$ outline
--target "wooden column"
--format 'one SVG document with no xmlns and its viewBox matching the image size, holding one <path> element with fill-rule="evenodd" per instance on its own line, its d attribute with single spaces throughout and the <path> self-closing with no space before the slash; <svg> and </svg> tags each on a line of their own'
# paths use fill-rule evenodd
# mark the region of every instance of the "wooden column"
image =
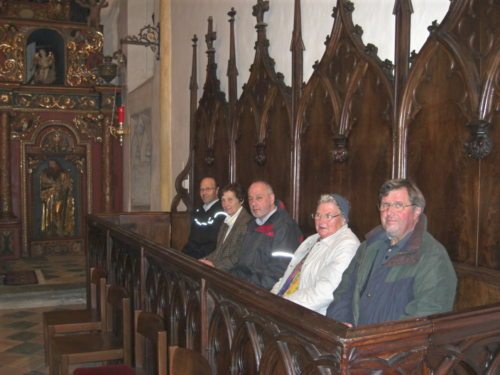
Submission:
<svg viewBox="0 0 500 375">
<path fill-rule="evenodd" d="M 14 218 L 12 211 L 11 181 L 10 158 L 10 140 L 9 117 L 7 112 L 4 111 L 0 113 L 0 219 L 10 219 Z"/>
<path fill-rule="evenodd" d="M 299 102 L 302 95 L 303 79 L 303 52 L 305 48 L 302 37 L 301 28 L 301 4 L 300 0 L 295 0 L 294 7 L 294 24 L 290 49 L 292 56 L 292 129 L 296 129 L 297 115 Z M 291 184 L 290 189 L 292 197 L 292 201 L 291 214 L 294 219 L 298 220 L 299 205 L 300 197 L 300 179 L 298 175 L 297 168 L 300 162 L 299 156 L 297 153 L 298 147 L 298 141 L 293 132 L 291 137 L 294 141 L 293 154 L 293 167 L 291 173 Z"/>
<path fill-rule="evenodd" d="M 229 164 L 230 168 L 229 175 L 229 180 L 232 182 L 236 180 L 235 170 L 234 166 L 236 162 L 236 154 L 234 140 L 236 135 L 232 133 L 234 127 L 233 123 L 236 104 L 238 98 L 237 93 L 237 79 L 238 73 L 236 61 L 235 44 L 235 37 L 234 24 L 236 12 L 234 8 L 233 8 L 228 12 L 230 27 L 230 42 L 228 66 L 227 70 L 228 82 L 229 106 L 229 124 L 231 131 L 230 140 L 230 149 Z"/>
<path fill-rule="evenodd" d="M 393 128 L 396 135 L 393 151 L 393 163 L 392 178 L 401 178 L 406 177 L 407 171 L 406 161 L 407 130 L 404 124 L 400 122 L 401 112 L 401 99 L 406 82 L 409 70 L 410 46 L 411 18 L 413 11 L 411 0 L 396 0 L 393 12 L 396 18 L 395 39 L 395 72 L 393 114 Z"/>
</svg>

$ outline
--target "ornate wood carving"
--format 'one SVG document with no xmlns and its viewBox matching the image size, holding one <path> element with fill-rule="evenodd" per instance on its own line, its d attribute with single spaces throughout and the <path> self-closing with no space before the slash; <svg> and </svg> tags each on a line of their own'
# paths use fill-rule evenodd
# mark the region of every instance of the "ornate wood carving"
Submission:
<svg viewBox="0 0 500 375">
<path fill-rule="evenodd" d="M 101 143 L 103 140 L 103 129 L 104 115 L 100 112 L 96 114 L 88 113 L 85 115 L 78 115 L 73 118 L 73 123 L 78 131 L 82 134 L 86 135 L 91 139 L 97 142 Z"/>
<path fill-rule="evenodd" d="M 334 149 L 332 152 L 333 161 L 341 163 L 346 161 L 349 153 L 347 147 L 347 139 L 345 136 L 341 135 L 340 136 L 334 137 Z"/>
<path fill-rule="evenodd" d="M 235 40 L 235 36 L 234 27 L 235 17 L 237 13 L 233 7 L 228 13 L 230 28 L 230 39 L 229 56 L 227 73 L 228 79 L 228 90 L 229 112 L 229 123 L 232 131 L 232 125 L 234 121 L 236 104 L 238 98 L 237 81 L 238 72 L 236 63 Z M 235 181 L 235 172 L 234 168 L 235 162 L 235 151 L 232 147 L 230 148 L 229 163 L 230 174 L 229 181 Z"/>
<path fill-rule="evenodd" d="M 448 13 L 441 25 L 435 24 L 431 30 L 431 36 L 414 60 L 403 97 L 400 121 L 404 130 L 401 142 L 407 143 L 408 174 L 414 178 L 428 197 L 427 212 L 431 219 L 430 230 L 447 248 L 454 260 L 476 266 L 480 265 L 500 269 L 500 259 L 498 255 L 498 239 L 491 233 L 499 217 L 494 207 L 500 202 L 492 186 L 498 186 L 497 155 L 488 150 L 500 140 L 497 134 L 486 130 L 486 123 L 498 124 L 498 116 L 493 115 L 492 109 L 498 101 L 493 77 L 498 77 L 498 51 L 491 47 L 499 41 L 498 28 L 494 29 L 492 17 L 500 15 L 499 6 L 489 2 L 469 0 L 452 2 Z M 437 189 L 442 193 L 432 194 Z"/>
<path fill-rule="evenodd" d="M 97 57 L 102 54 L 103 42 L 103 36 L 100 32 L 87 30 L 83 30 L 76 33 L 67 44 L 66 46 L 68 57 L 68 65 L 66 79 L 66 84 L 70 86 L 91 86 L 97 84 L 97 76 L 92 68 L 94 67 L 85 63 L 89 61 L 97 60 Z"/>
<path fill-rule="evenodd" d="M 359 36 L 361 30 L 353 26 L 351 18 L 353 7 L 352 3 L 340 2 L 334 10 L 335 21 L 330 35 L 327 39 L 325 53 L 322 59 L 316 65 L 312 76 L 304 88 L 302 98 L 299 104 L 295 134 L 296 140 L 295 161 L 300 183 L 296 187 L 299 225 L 308 233 L 314 229 L 308 215 L 314 207 L 318 196 L 322 193 L 334 191 L 356 199 L 358 207 L 364 207 L 357 212 L 355 206 L 352 212 L 351 224 L 360 235 L 372 228 L 377 221 L 377 212 L 373 209 L 367 209 L 376 205 L 375 195 L 368 190 L 376 191 L 383 180 L 390 176 L 390 163 L 392 156 L 392 129 L 391 120 L 389 116 L 393 95 L 392 83 L 377 56 L 375 47 L 367 49 L 362 43 Z M 371 172 L 358 174 L 348 173 L 352 170 L 365 170 Z M 368 149 L 377 157 L 370 157 L 364 150 Z M 374 180 L 372 176 L 379 176 L 379 181 Z"/>
<path fill-rule="evenodd" d="M 10 159 L 10 141 L 9 116 L 7 112 L 2 111 L 0 114 L 0 220 L 11 219 L 14 217 L 12 210 L 11 186 Z"/>
<path fill-rule="evenodd" d="M 494 147 L 500 140 L 495 129 L 498 125 L 500 57 L 497 19 L 500 15 L 497 3 L 474 0 L 454 0 L 441 25 L 432 23 L 428 41 L 418 53 L 408 54 L 412 6 L 409 0 L 396 0 L 394 10 L 397 33 L 395 63 L 379 60 L 376 46 L 361 43 L 362 28 L 352 23 L 353 3 L 339 0 L 333 11 L 334 23 L 325 43 L 325 53 L 315 65 L 313 75 L 303 87 L 293 72 L 292 91 L 284 85 L 268 54 L 265 15 L 272 3 L 259 0 L 252 11 L 257 21 L 257 38 L 250 76 L 237 103 L 229 127 L 230 167 L 217 165 L 218 142 L 205 134 L 199 136 L 193 155 L 199 166 L 192 168 L 195 182 L 207 172 L 216 175 L 230 171 L 230 177 L 246 187 L 255 179 L 268 179 L 306 233 L 314 230 L 308 216 L 320 193 L 337 191 L 354 201 L 350 224 L 359 237 L 379 223 L 376 207 L 376 190 L 384 180 L 391 177 L 409 177 L 415 180 L 428 198 L 427 212 L 431 231 L 446 247 L 455 261 L 499 269 L 498 212 L 494 209 L 500 202 L 497 194 L 499 157 Z M 295 1 L 292 68 L 298 75 L 300 62 L 300 1 Z M 209 124 L 217 105 L 199 105 L 205 114 L 197 118 Z M 235 22 L 231 13 L 230 28 Z M 207 169 L 207 161 L 213 164 Z"/>
<path fill-rule="evenodd" d="M 0 75 L 4 81 L 12 82 L 23 81 L 24 77 L 24 51 L 25 39 L 23 34 L 12 24 L 5 24 L 0 27 L 0 52 L 1 56 L 0 61 Z"/>
<path fill-rule="evenodd" d="M 2 7 L 0 11 L 0 14 L 12 18 L 17 18 L 38 20 L 47 21 L 69 21 L 70 17 L 70 1 L 55 1 L 41 2 L 36 2 L 25 0 L 18 0 L 16 1 L 3 1 Z"/>
<path fill-rule="evenodd" d="M 0 257 L 42 255 L 46 253 L 83 252 L 84 242 L 82 228 L 85 224 L 86 212 L 112 210 L 121 207 L 121 151 L 110 142 L 104 146 L 104 120 L 112 116 L 119 87 L 100 86 L 96 76 L 97 68 L 103 59 L 102 52 L 103 34 L 81 23 L 73 23 L 69 13 L 69 1 L 0 1 L 0 17 L 3 23 L 0 27 L 0 82 L 0 109 L 10 117 L 7 125 L 8 143 L 0 148 L 8 154 L 2 172 L 10 172 L 8 179 L 12 191 L 7 192 L 6 180 L 0 180 L 0 191 L 6 191 L 11 201 L 11 214 L 17 218 L 0 222 L 0 233 L 6 234 L 4 240 L 16 248 L 14 252 L 2 251 Z M 50 223 L 50 230 L 41 229 L 40 215 L 42 204 L 40 175 L 49 165 L 65 174 L 69 172 L 75 201 L 75 231 L 61 229 L 62 221 Z M 54 57 L 49 79 L 41 79 L 41 65 L 36 64 L 36 56 L 41 56 L 41 49 Z M 110 167 L 102 174 L 104 158 L 113 158 L 115 181 L 111 177 Z M 114 186 L 112 195 L 110 186 Z M 68 200 L 68 206 L 74 205 Z"/>
<path fill-rule="evenodd" d="M 22 108 L 56 109 L 59 110 L 73 109 L 90 110 L 94 110 L 98 108 L 98 99 L 96 96 L 84 95 L 70 95 L 60 94 L 56 95 L 44 94 L 17 93 L 15 96 L 15 104 Z"/>
<path fill-rule="evenodd" d="M 493 145 L 489 134 L 489 130 L 490 124 L 484 121 L 479 122 L 466 124 L 470 131 L 470 139 L 464 144 L 467 155 L 472 158 L 478 160 L 483 159 L 491 153 Z"/>
<path fill-rule="evenodd" d="M 90 188 L 86 183 L 89 170 L 86 145 L 80 142 L 73 130 L 67 124 L 57 122 L 46 122 L 37 129 L 31 133 L 31 138 L 23 137 L 21 141 L 22 159 L 21 158 L 22 181 L 21 185 L 22 209 L 21 217 L 23 233 L 22 252 L 24 256 L 39 256 L 47 254 L 57 254 L 83 251 L 83 233 L 84 217 L 88 211 L 87 204 L 87 192 Z M 57 204 L 62 210 L 57 209 Z"/>
<path fill-rule="evenodd" d="M 290 178 L 291 174 L 292 126 L 292 115 L 290 90 L 284 83 L 282 73 L 275 73 L 273 60 L 269 55 L 268 49 L 269 45 L 266 35 L 267 25 L 264 21 L 264 15 L 269 9 L 269 2 L 259 0 L 253 8 L 253 14 L 256 18 L 257 40 L 255 44 L 255 57 L 250 69 L 250 76 L 248 82 L 244 85 L 242 94 L 237 103 L 234 122 L 232 123 L 231 146 L 236 157 L 234 164 L 236 180 L 246 187 L 255 179 L 261 179 L 268 180 L 279 193 L 278 198 L 284 202 L 287 207 L 292 203 L 291 196 L 292 192 Z"/>
<path fill-rule="evenodd" d="M 35 131 L 40 125 L 40 115 L 32 112 L 14 112 L 11 116 L 11 139 L 27 139 L 33 131 Z"/>
<path fill-rule="evenodd" d="M 221 187 L 229 182 L 229 108 L 224 94 L 220 89 L 220 83 L 217 77 L 217 65 L 215 62 L 215 55 L 216 51 L 213 45 L 216 38 L 216 34 L 213 30 L 213 21 L 211 16 L 208 21 L 208 29 L 205 37 L 208 59 L 206 68 L 207 72 L 203 94 L 200 100 L 198 108 L 195 115 L 194 142 L 195 162 L 194 171 L 195 179 L 194 184 L 193 199 L 196 204 L 200 202 L 197 190 L 199 179 L 205 176 L 213 176 Z"/>
</svg>

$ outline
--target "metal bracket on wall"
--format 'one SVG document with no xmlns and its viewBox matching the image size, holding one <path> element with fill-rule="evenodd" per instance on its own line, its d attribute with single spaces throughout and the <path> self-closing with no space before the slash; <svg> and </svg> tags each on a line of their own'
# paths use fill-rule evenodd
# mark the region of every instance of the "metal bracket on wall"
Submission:
<svg viewBox="0 0 500 375">
<path fill-rule="evenodd" d="M 150 47 L 152 51 L 156 53 L 156 59 L 159 60 L 160 58 L 160 25 L 159 21 L 155 26 L 154 13 L 152 19 L 153 26 L 149 24 L 141 28 L 138 35 L 131 36 L 127 36 L 121 39 L 119 43 L 124 44 L 141 45 L 146 47 Z"/>
</svg>

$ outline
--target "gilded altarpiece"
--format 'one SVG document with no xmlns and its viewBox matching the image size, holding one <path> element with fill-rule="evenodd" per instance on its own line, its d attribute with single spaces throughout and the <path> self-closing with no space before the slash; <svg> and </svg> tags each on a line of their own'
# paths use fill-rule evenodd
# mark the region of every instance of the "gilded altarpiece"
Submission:
<svg viewBox="0 0 500 375">
<path fill-rule="evenodd" d="M 80 142 L 77 135 L 72 132 L 71 127 L 65 124 L 49 124 L 36 134 L 34 143 L 22 143 L 23 154 L 22 167 L 22 195 L 26 200 L 22 202 L 23 210 L 23 233 L 26 237 L 22 239 L 29 247 L 31 256 L 36 256 L 48 253 L 55 254 L 73 252 L 82 252 L 83 246 L 82 240 L 84 215 L 91 210 L 88 199 L 91 182 L 88 172 L 92 168 L 88 164 L 91 145 Z"/>
<path fill-rule="evenodd" d="M 0 1 L 0 259 L 46 255 L 85 251 L 85 218 L 88 213 L 120 211 L 122 206 L 122 150 L 118 141 L 111 136 L 110 129 L 116 120 L 114 113 L 121 88 L 109 83 L 113 77 L 100 74 L 110 68 L 103 55 L 103 36 L 100 25 L 89 25 L 78 9 L 78 17 L 71 13 L 76 8 L 73 0 L 35 2 L 21 1 Z"/>
</svg>

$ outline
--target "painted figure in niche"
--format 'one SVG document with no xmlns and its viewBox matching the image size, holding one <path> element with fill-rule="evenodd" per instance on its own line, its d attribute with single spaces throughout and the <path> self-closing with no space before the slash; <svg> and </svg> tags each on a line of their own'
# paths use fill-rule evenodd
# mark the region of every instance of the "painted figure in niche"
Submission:
<svg viewBox="0 0 500 375">
<path fill-rule="evenodd" d="M 87 18 L 87 23 L 89 27 L 99 28 L 100 24 L 100 13 L 101 9 L 106 7 L 109 5 L 107 1 L 103 0 L 88 0 L 84 1 L 80 0 L 75 0 L 79 5 L 85 8 L 89 9 L 89 14 Z"/>
<path fill-rule="evenodd" d="M 56 79 L 55 64 L 55 58 L 53 53 L 49 51 L 48 54 L 45 49 L 39 49 L 35 54 L 33 58 L 33 64 L 35 68 L 35 72 L 32 80 L 34 84 L 49 84 L 53 83 Z"/>
<path fill-rule="evenodd" d="M 48 161 L 48 167 L 43 170 L 40 176 L 40 188 L 41 208 L 42 212 L 41 217 L 41 232 L 48 237 L 55 236 L 61 237 L 73 235 L 75 227 L 75 207 L 73 193 L 73 182 L 69 172 L 63 169 L 57 160 L 52 159 Z"/>
</svg>

